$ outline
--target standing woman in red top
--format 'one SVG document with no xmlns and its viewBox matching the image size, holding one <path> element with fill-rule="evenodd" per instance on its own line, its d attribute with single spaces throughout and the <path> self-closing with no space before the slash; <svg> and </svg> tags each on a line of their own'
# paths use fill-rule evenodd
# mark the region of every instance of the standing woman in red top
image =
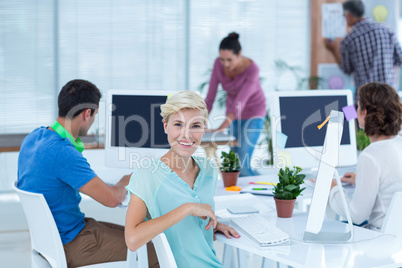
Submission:
<svg viewBox="0 0 402 268">
<path fill-rule="evenodd" d="M 253 151 L 264 125 L 266 110 L 266 106 L 265 97 L 261 87 L 259 75 L 259 67 L 250 59 L 242 56 L 241 46 L 239 42 L 239 34 L 233 32 L 222 40 L 219 47 L 219 56 L 215 61 L 209 85 L 209 90 L 205 101 L 209 112 L 211 111 L 216 95 L 218 86 L 220 83 L 227 94 L 226 103 L 226 118 L 219 128 L 211 131 L 223 131 L 230 126 L 232 132 L 238 142 L 238 146 L 231 149 L 239 154 L 241 167 L 240 176 L 250 176 L 259 175 L 251 167 L 250 163 Z"/>
</svg>

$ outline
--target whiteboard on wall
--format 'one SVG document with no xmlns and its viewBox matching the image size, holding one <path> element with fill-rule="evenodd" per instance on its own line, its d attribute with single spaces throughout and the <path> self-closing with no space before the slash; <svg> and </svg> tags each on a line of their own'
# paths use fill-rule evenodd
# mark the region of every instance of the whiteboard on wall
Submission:
<svg viewBox="0 0 402 268">
<path fill-rule="evenodd" d="M 338 3 L 330 3 L 328 4 L 322 4 L 321 10 L 322 14 L 321 31 L 322 37 L 332 39 L 338 37 L 344 37 L 346 34 L 346 20 L 343 15 L 343 9 L 342 4 Z"/>
<path fill-rule="evenodd" d="M 391 29 L 395 33 L 397 33 L 397 29 L 399 14 L 399 7 L 398 0 L 365 0 L 363 1 L 365 8 L 365 12 L 364 17 L 373 19 L 375 21 L 387 24 Z"/>
<path fill-rule="evenodd" d="M 353 92 L 355 88 L 352 76 L 346 74 L 341 70 L 337 64 L 318 64 L 318 75 L 321 79 L 322 77 L 322 81 L 319 85 L 319 89 L 349 89 Z"/>
</svg>

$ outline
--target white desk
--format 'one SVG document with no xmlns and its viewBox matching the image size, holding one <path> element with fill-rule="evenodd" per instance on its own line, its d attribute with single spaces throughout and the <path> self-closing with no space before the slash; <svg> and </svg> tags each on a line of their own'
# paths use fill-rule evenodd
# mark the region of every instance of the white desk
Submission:
<svg viewBox="0 0 402 268">
<path fill-rule="evenodd" d="M 244 235 L 239 239 L 227 239 L 223 235 L 217 234 L 217 239 L 227 245 L 260 255 L 260 256 L 295 267 L 382 267 L 395 267 L 402 266 L 402 239 L 361 228 L 355 226 L 355 242 L 344 244 L 313 244 L 301 242 L 307 219 L 307 214 L 302 212 L 295 212 L 292 218 L 285 219 L 277 218 L 273 198 L 269 196 L 258 197 L 252 196 L 258 200 L 251 203 L 266 208 L 261 210 L 264 216 L 290 235 L 291 239 L 290 245 L 261 248 L 256 245 Z M 115 183 L 124 175 L 133 171 L 126 169 L 118 169 L 105 167 L 104 150 L 89 150 L 84 152 L 84 155 L 100 178 L 110 183 Z M 242 198 L 246 195 L 240 195 L 236 192 L 226 192 L 223 187 L 223 183 L 219 180 L 218 185 L 216 201 L 216 211 L 227 207 L 228 200 L 231 204 L 235 204 L 236 199 Z M 272 174 L 253 177 L 241 177 L 238 181 L 238 185 L 245 186 L 251 181 L 274 181 L 276 177 L 276 171 L 272 169 Z M 325 230 L 343 230 L 347 224 L 333 220 L 327 220 L 324 224 Z M 304 198 L 308 198 L 309 188 L 304 192 Z M 232 198 L 225 201 L 225 198 Z"/>
<path fill-rule="evenodd" d="M 302 238 L 307 220 L 307 213 L 295 211 L 291 218 L 277 218 L 273 200 L 268 198 L 263 199 L 254 197 L 253 199 L 247 198 L 243 195 L 233 195 L 229 196 L 220 196 L 215 198 L 216 206 L 216 211 L 223 209 L 229 204 L 233 205 L 237 203 L 250 205 L 255 204 L 259 204 L 261 212 L 261 206 L 265 206 L 262 215 L 281 229 L 289 234 L 291 241 L 290 245 L 267 247 L 259 247 L 245 235 L 238 239 L 228 239 L 223 235 L 217 233 L 217 240 L 222 242 L 230 246 L 244 250 L 281 263 L 295 267 L 352 267 L 356 268 L 361 267 L 398 267 L 402 266 L 402 239 L 391 235 L 387 235 L 359 227 L 354 227 L 354 241 L 343 244 L 320 244 L 304 243 Z M 347 224 L 333 220 L 325 220 L 323 227 L 323 231 L 344 231 Z"/>
<path fill-rule="evenodd" d="M 277 183 L 279 180 L 277 175 L 278 171 L 274 169 L 267 169 L 267 174 L 263 175 L 246 177 L 239 177 L 237 182 L 237 186 L 239 186 L 243 189 L 246 187 L 250 186 L 249 182 L 255 182 L 259 181 L 268 182 L 272 182 Z M 306 188 L 302 193 L 297 199 L 295 206 L 295 208 L 300 209 L 303 211 L 308 211 L 309 205 L 310 205 L 314 189 L 315 188 L 305 185 L 302 186 Z M 236 191 L 226 191 L 223 185 L 223 180 L 218 181 L 216 193 L 216 196 L 227 195 L 237 195 L 240 193 Z M 326 213 L 327 216 L 334 219 L 340 217 L 336 213 L 331 210 L 333 209 L 328 209 Z M 352 196 L 354 191 L 354 186 L 349 185 L 344 187 L 349 196 Z M 272 199 L 272 196 L 258 196 L 261 198 L 265 198 Z M 256 185 L 256 187 L 264 187 L 264 185 Z M 314 177 L 308 176 L 306 178 L 312 178 Z M 344 170 L 342 174 L 345 172 Z M 349 171 L 349 169 L 346 170 Z"/>
</svg>

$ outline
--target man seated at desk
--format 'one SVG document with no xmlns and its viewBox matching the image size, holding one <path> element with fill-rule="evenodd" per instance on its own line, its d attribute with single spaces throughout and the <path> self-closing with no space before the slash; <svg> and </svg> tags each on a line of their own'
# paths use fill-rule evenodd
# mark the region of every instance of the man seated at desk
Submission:
<svg viewBox="0 0 402 268">
<path fill-rule="evenodd" d="M 58 97 L 59 118 L 49 127 L 42 127 L 35 130 L 26 137 L 21 146 L 18 162 L 18 188 L 24 190 L 43 194 L 48 204 L 58 229 L 64 247 L 68 268 L 105 262 L 126 260 L 127 250 L 124 237 L 124 227 L 110 223 L 100 222 L 90 218 L 85 218 L 79 207 L 81 199 L 79 192 L 86 194 L 105 206 L 115 207 L 122 202 L 127 192 L 125 188 L 129 181 L 131 175 L 126 175 L 115 185 L 111 186 L 106 184 L 94 173 L 89 164 L 82 154 L 84 147 L 78 136 L 86 135 L 95 119 L 101 96 L 99 89 L 93 84 L 84 80 L 72 80 L 63 87 Z M 152 246 L 148 246 L 150 267 L 158 266 L 155 252 Z"/>
</svg>

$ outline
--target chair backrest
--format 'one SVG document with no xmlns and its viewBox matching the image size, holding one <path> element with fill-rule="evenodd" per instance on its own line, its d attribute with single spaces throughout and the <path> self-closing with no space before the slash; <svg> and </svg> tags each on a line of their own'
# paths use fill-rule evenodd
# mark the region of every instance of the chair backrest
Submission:
<svg viewBox="0 0 402 268">
<path fill-rule="evenodd" d="M 52 267 L 67 268 L 65 253 L 59 233 L 53 217 L 46 201 L 42 194 L 28 192 L 17 188 L 17 182 L 12 184 L 19 197 L 28 223 L 31 241 L 32 253 L 32 267 L 40 266 L 34 262 L 41 261 L 43 266 L 43 259 L 39 257 L 38 253 L 42 255 L 49 263 Z"/>
<path fill-rule="evenodd" d="M 160 268 L 175 268 L 178 266 L 177 265 L 172 252 L 170 246 L 164 233 L 161 233 L 152 239 L 157 255 L 160 266 Z"/>
<path fill-rule="evenodd" d="M 390 205 L 388 209 L 380 232 L 392 234 L 399 236 L 402 236 L 402 228 L 399 227 L 402 225 L 402 215 L 401 211 L 402 205 L 402 192 L 396 192 L 393 197 L 391 201 Z"/>
<path fill-rule="evenodd" d="M 164 233 L 160 233 L 160 234 L 153 238 L 152 241 L 154 245 L 158 260 L 160 268 L 178 268 L 172 252 L 170 246 Z M 138 257 L 137 268 L 143 268 L 148 267 L 147 245 L 145 245 L 136 251 L 137 255 L 138 253 Z"/>
</svg>

